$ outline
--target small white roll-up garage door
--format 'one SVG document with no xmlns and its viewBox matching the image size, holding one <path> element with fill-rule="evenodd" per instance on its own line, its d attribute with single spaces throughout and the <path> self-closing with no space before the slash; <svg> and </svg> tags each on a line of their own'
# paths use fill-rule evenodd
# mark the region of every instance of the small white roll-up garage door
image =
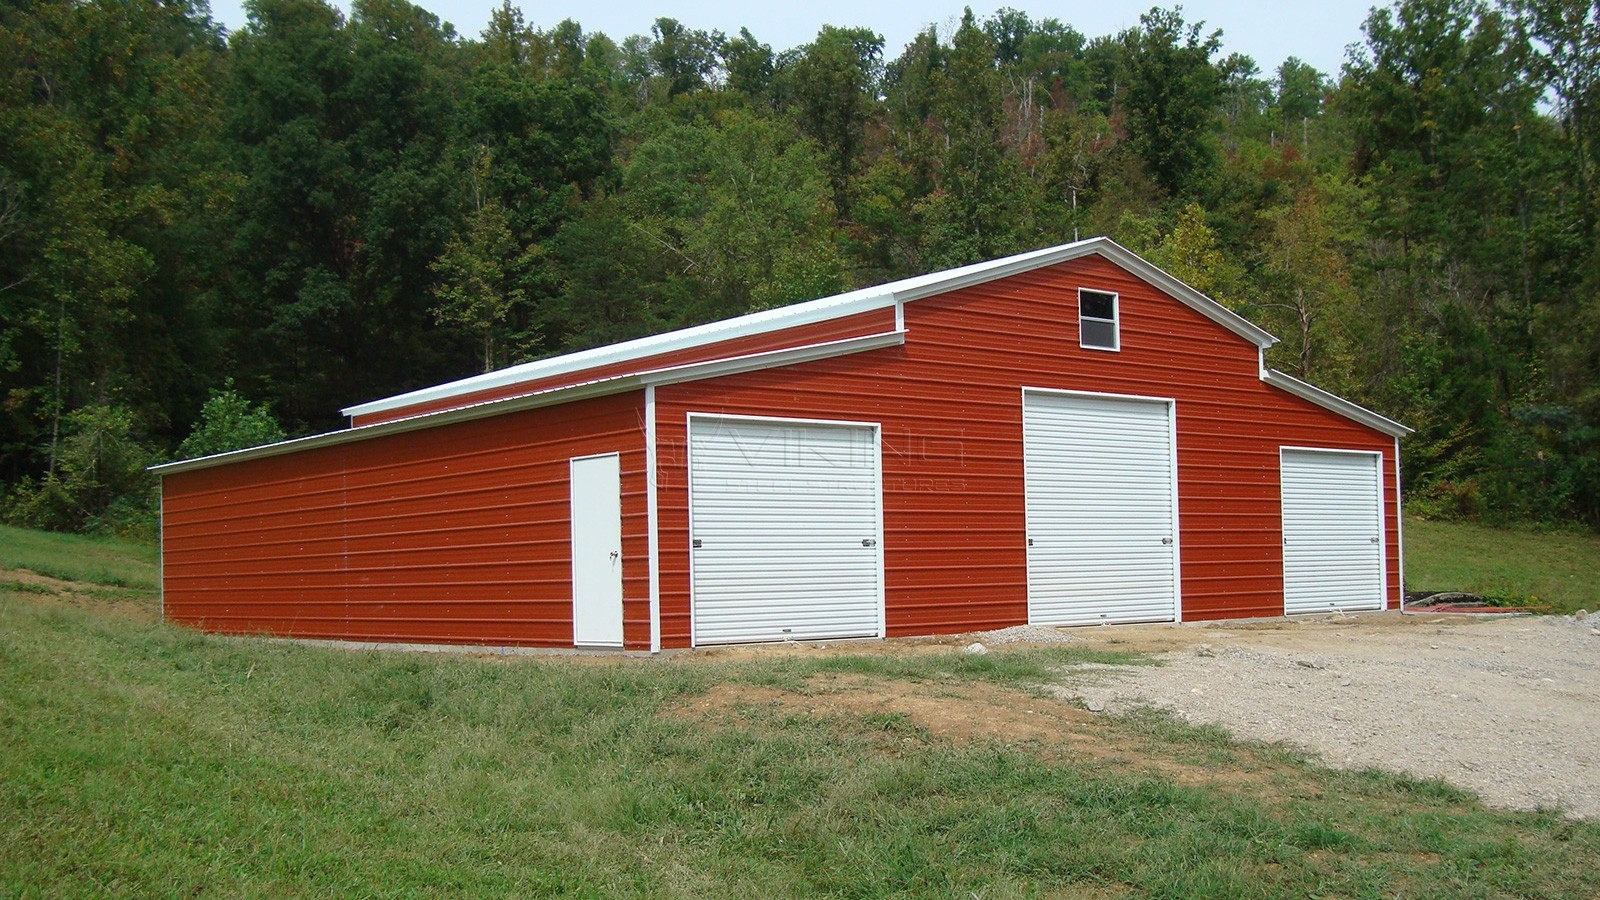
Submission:
<svg viewBox="0 0 1600 900">
<path fill-rule="evenodd" d="M 1384 607 L 1383 523 L 1381 501 L 1381 455 L 1374 453 L 1286 449 L 1281 450 L 1281 465 L 1285 614 L 1378 609 Z"/>
<path fill-rule="evenodd" d="M 1029 391 L 1023 395 L 1029 612 L 1030 622 L 1053 625 L 1174 620 L 1177 615 L 1177 537 L 1172 405 L 1169 401 Z"/>
<path fill-rule="evenodd" d="M 882 636 L 879 453 L 876 429 L 871 426 L 694 416 L 689 424 L 693 636 L 696 645 L 783 640 Z"/>
</svg>

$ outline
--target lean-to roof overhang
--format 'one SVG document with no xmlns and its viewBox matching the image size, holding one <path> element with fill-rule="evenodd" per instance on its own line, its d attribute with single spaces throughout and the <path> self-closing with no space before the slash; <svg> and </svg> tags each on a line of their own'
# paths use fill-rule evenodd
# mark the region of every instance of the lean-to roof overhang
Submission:
<svg viewBox="0 0 1600 900">
<path fill-rule="evenodd" d="M 808 362 L 901 345 L 906 332 L 897 330 L 881 333 L 611 377 L 399 419 L 150 467 L 150 471 L 166 475 L 382 437 L 387 435 L 442 426 L 641 389 L 647 386 L 680 383 Z"/>
</svg>

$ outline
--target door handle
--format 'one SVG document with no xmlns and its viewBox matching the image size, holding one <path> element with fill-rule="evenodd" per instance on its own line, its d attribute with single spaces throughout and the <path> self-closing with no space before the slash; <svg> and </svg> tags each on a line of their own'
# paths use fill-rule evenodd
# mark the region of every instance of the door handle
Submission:
<svg viewBox="0 0 1600 900">
<path fill-rule="evenodd" d="M 1164 545 L 1169 545 L 1173 544 L 1173 538 L 1169 537 L 1163 537 L 1161 543 Z"/>
<path fill-rule="evenodd" d="M 617 560 L 620 556 L 620 550 L 612 550 L 609 555 L 612 560 Z"/>
</svg>

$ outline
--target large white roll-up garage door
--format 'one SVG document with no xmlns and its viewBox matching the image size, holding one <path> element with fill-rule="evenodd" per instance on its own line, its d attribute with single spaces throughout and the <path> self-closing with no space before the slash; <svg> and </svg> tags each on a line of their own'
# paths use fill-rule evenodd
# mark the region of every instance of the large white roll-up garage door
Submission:
<svg viewBox="0 0 1600 900">
<path fill-rule="evenodd" d="M 692 417 L 689 428 L 693 632 L 695 645 L 883 635 L 881 575 L 879 453 L 876 429 L 870 426 L 702 417 Z"/>
<path fill-rule="evenodd" d="M 1381 494 L 1381 455 L 1370 453 L 1283 449 L 1281 455 L 1285 614 L 1376 609 L 1384 608 L 1384 572 Z"/>
<path fill-rule="evenodd" d="M 1177 536 L 1172 404 L 1168 401 L 1026 391 L 1023 402 L 1028 543 L 1029 621 L 1040 624 L 1079 624 L 1175 620 L 1177 613 Z"/>
</svg>

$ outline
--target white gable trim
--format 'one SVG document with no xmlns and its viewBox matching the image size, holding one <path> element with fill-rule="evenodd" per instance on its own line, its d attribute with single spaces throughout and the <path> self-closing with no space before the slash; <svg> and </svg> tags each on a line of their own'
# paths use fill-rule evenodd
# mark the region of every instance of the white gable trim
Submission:
<svg viewBox="0 0 1600 900">
<path fill-rule="evenodd" d="M 1278 339 L 1106 237 L 1098 237 L 902 280 L 824 298 L 607 346 L 525 363 L 516 366 L 346 408 L 340 412 L 348 417 L 374 414 L 544 378 L 576 373 L 589 369 L 830 320 L 893 306 L 896 312 L 896 330 L 903 329 L 903 303 L 958 290 L 1091 255 L 1099 255 L 1144 280 L 1242 338 L 1266 349 Z"/>
<path fill-rule="evenodd" d="M 1260 380 L 1268 384 L 1393 437 L 1398 438 L 1413 432 L 1410 428 L 1381 415 L 1277 370 L 1263 367 Z"/>
</svg>

